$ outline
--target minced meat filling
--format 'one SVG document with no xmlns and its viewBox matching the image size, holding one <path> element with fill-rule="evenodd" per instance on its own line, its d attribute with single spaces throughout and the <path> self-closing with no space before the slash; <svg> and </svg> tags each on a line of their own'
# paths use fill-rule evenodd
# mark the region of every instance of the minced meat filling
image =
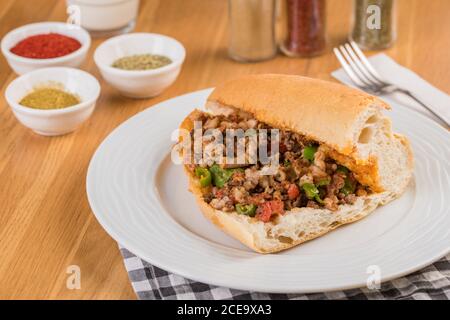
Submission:
<svg viewBox="0 0 450 320">
<path fill-rule="evenodd" d="M 275 216 L 297 207 L 325 208 L 335 212 L 340 204 L 353 204 L 358 196 L 364 196 L 371 191 L 357 182 L 352 172 L 345 167 L 339 165 L 326 154 L 324 147 L 312 141 L 308 141 L 304 136 L 285 130 L 280 130 L 280 164 L 275 175 L 260 175 L 263 166 L 260 162 L 239 166 L 219 165 L 206 160 L 196 165 L 188 166 L 199 180 L 204 192 L 204 200 L 216 209 L 228 212 L 236 211 L 240 214 L 244 214 L 268 222 Z M 225 135 L 225 129 L 271 129 L 271 127 L 248 116 L 239 114 L 214 116 L 204 114 L 196 121 L 202 121 L 204 131 L 208 129 L 218 129 Z M 203 145 L 209 144 L 208 139 L 203 139 Z"/>
</svg>

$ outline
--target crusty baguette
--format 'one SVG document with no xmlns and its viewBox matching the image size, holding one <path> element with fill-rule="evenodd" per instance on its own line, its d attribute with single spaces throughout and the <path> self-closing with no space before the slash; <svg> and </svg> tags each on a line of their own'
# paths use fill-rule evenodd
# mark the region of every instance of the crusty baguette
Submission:
<svg viewBox="0 0 450 320">
<path fill-rule="evenodd" d="M 400 196 L 407 186 L 412 175 L 413 157 L 407 138 L 392 133 L 390 120 L 381 113 L 381 109 L 390 108 L 384 102 L 364 93 L 333 83 L 296 76 L 276 75 L 255 75 L 233 80 L 215 89 L 208 99 L 207 109 L 214 114 L 224 114 L 236 110 L 250 113 L 257 119 L 274 127 L 290 130 L 304 135 L 327 146 L 329 155 L 338 162 L 350 168 L 360 183 L 370 187 L 375 193 L 358 198 L 353 205 L 341 205 L 336 213 L 327 209 L 296 208 L 276 217 L 273 221 L 265 223 L 256 219 L 233 212 L 224 212 L 213 208 L 204 201 L 201 188 L 197 180 L 188 169 L 184 170 L 189 177 L 189 189 L 195 196 L 201 210 L 205 216 L 221 229 L 257 252 L 271 253 L 287 249 L 320 236 L 342 225 L 356 221 L 366 216 L 376 208 Z M 181 123 L 180 128 L 190 130 L 194 127 L 192 121 L 200 111 L 195 110 Z"/>
</svg>

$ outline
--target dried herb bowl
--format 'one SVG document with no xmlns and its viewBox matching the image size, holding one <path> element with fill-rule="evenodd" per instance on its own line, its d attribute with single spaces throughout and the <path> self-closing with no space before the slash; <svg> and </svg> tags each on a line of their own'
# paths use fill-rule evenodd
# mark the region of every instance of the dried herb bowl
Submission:
<svg viewBox="0 0 450 320">
<path fill-rule="evenodd" d="M 96 78 L 84 71 L 78 69 L 62 67 L 56 67 L 52 68 L 45 68 L 33 71 L 19 77 L 10 83 L 5 92 L 5 96 L 8 103 L 17 119 L 24 125 L 40 135 L 53 136 L 66 134 L 73 131 L 82 123 L 87 120 L 95 109 L 95 105 L 100 93 L 100 85 Z M 22 98 L 37 88 L 42 87 L 54 87 L 57 86 L 79 97 L 80 103 L 61 109 L 53 109 L 45 110 L 26 107 L 19 104 Z"/>
<path fill-rule="evenodd" d="M 82 28 L 74 25 L 61 22 L 43 22 L 25 25 L 11 31 L 5 35 L 1 42 L 1 50 L 11 68 L 19 75 L 41 68 L 54 67 L 77 67 L 81 65 L 85 59 L 91 43 L 91 39 L 89 33 Z M 79 49 L 66 55 L 54 58 L 42 59 L 29 58 L 17 55 L 11 52 L 11 49 L 19 42 L 31 36 L 50 33 L 55 33 L 70 37 L 77 40 L 82 45 Z"/>
<path fill-rule="evenodd" d="M 174 82 L 178 76 L 185 58 L 185 49 L 183 45 L 173 38 L 159 34 L 147 33 L 132 33 L 130 34 L 122 35 L 111 38 L 102 43 L 95 51 L 94 58 L 96 64 L 105 80 L 119 91 L 124 96 L 135 98 L 145 98 L 157 96 Z M 170 59 L 171 63 L 159 68 L 147 70 L 125 70 L 113 67 L 113 63 L 117 60 L 124 57 L 136 55 L 144 55 L 146 54 L 159 55 L 164 56 Z"/>
</svg>

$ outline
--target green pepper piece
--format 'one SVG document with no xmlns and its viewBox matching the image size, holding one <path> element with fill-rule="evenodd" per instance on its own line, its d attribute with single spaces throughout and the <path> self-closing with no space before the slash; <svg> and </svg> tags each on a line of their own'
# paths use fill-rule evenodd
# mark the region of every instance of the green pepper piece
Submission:
<svg viewBox="0 0 450 320">
<path fill-rule="evenodd" d="M 317 186 L 325 186 L 330 184 L 331 180 L 331 178 L 329 177 L 327 178 L 321 179 L 317 184 Z"/>
<path fill-rule="evenodd" d="M 222 170 L 220 166 L 217 164 L 212 165 L 209 169 L 209 171 L 213 174 L 219 172 L 221 170 Z"/>
<path fill-rule="evenodd" d="M 285 167 L 289 167 L 291 164 L 292 163 L 288 160 L 284 160 L 283 164 Z"/>
<path fill-rule="evenodd" d="M 321 204 L 323 204 L 323 200 L 320 197 L 318 188 L 313 184 L 309 183 L 306 183 L 302 185 L 302 189 L 304 190 L 306 195 L 308 199 L 314 200 Z"/>
<path fill-rule="evenodd" d="M 338 172 L 340 172 L 347 175 L 349 173 L 349 169 L 347 167 L 340 165 L 339 164 L 336 170 Z"/>
<path fill-rule="evenodd" d="M 240 214 L 246 215 L 252 217 L 254 217 L 256 213 L 256 205 L 252 204 L 245 205 L 243 204 L 236 204 L 235 208 L 236 208 L 237 213 Z"/>
<path fill-rule="evenodd" d="M 355 192 L 356 186 L 356 184 L 351 182 L 349 178 L 346 178 L 344 184 L 344 185 L 340 190 L 341 194 L 342 193 L 346 196 Z"/>
<path fill-rule="evenodd" d="M 201 187 L 206 187 L 210 186 L 212 181 L 212 177 L 210 172 L 208 169 L 200 167 L 196 167 L 195 170 L 195 175 L 200 178 L 200 183 Z"/>
<path fill-rule="evenodd" d="M 323 206 L 324 202 L 320 197 L 321 196 L 317 195 L 314 197 L 314 200 L 320 204 L 322 204 Z"/>
<path fill-rule="evenodd" d="M 216 187 L 222 188 L 225 184 L 230 179 L 233 174 L 235 170 L 226 169 L 222 169 L 219 165 L 215 164 L 209 169 L 212 175 L 212 179 L 213 183 Z"/>
<path fill-rule="evenodd" d="M 309 199 L 313 199 L 315 196 L 319 194 L 319 191 L 315 185 L 311 183 L 306 183 L 302 185 L 302 189 L 304 190 L 306 195 Z"/>
<path fill-rule="evenodd" d="M 305 159 L 309 160 L 311 162 L 315 161 L 314 160 L 314 156 L 317 151 L 318 147 L 313 145 L 309 145 L 311 146 L 306 146 L 303 151 L 303 155 Z"/>
</svg>

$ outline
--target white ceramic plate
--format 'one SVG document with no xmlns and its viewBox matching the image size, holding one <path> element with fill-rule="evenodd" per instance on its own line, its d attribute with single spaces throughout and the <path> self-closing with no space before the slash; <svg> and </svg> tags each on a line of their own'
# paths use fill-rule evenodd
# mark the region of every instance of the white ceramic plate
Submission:
<svg viewBox="0 0 450 320">
<path fill-rule="evenodd" d="M 210 90 L 203 90 L 168 100 L 142 112 L 122 124 L 108 136 L 98 149 L 90 163 L 87 179 L 87 191 L 90 205 L 98 220 L 112 237 L 141 258 L 163 269 L 197 281 L 239 289 L 266 292 L 318 292 L 365 286 L 372 266 L 378 266 L 383 281 L 410 273 L 433 262 L 447 253 L 450 246 L 450 163 L 450 135 L 430 120 L 403 107 L 397 106 L 390 113 L 396 131 L 407 135 L 411 140 L 416 162 L 415 179 L 401 198 L 377 210 L 363 220 L 340 228 L 320 238 L 279 254 L 267 255 L 256 254 L 220 231 L 204 218 L 187 189 L 187 180 L 180 166 L 175 165 L 170 161 L 171 134 L 185 116 L 196 107 L 202 106 Z"/>
</svg>

